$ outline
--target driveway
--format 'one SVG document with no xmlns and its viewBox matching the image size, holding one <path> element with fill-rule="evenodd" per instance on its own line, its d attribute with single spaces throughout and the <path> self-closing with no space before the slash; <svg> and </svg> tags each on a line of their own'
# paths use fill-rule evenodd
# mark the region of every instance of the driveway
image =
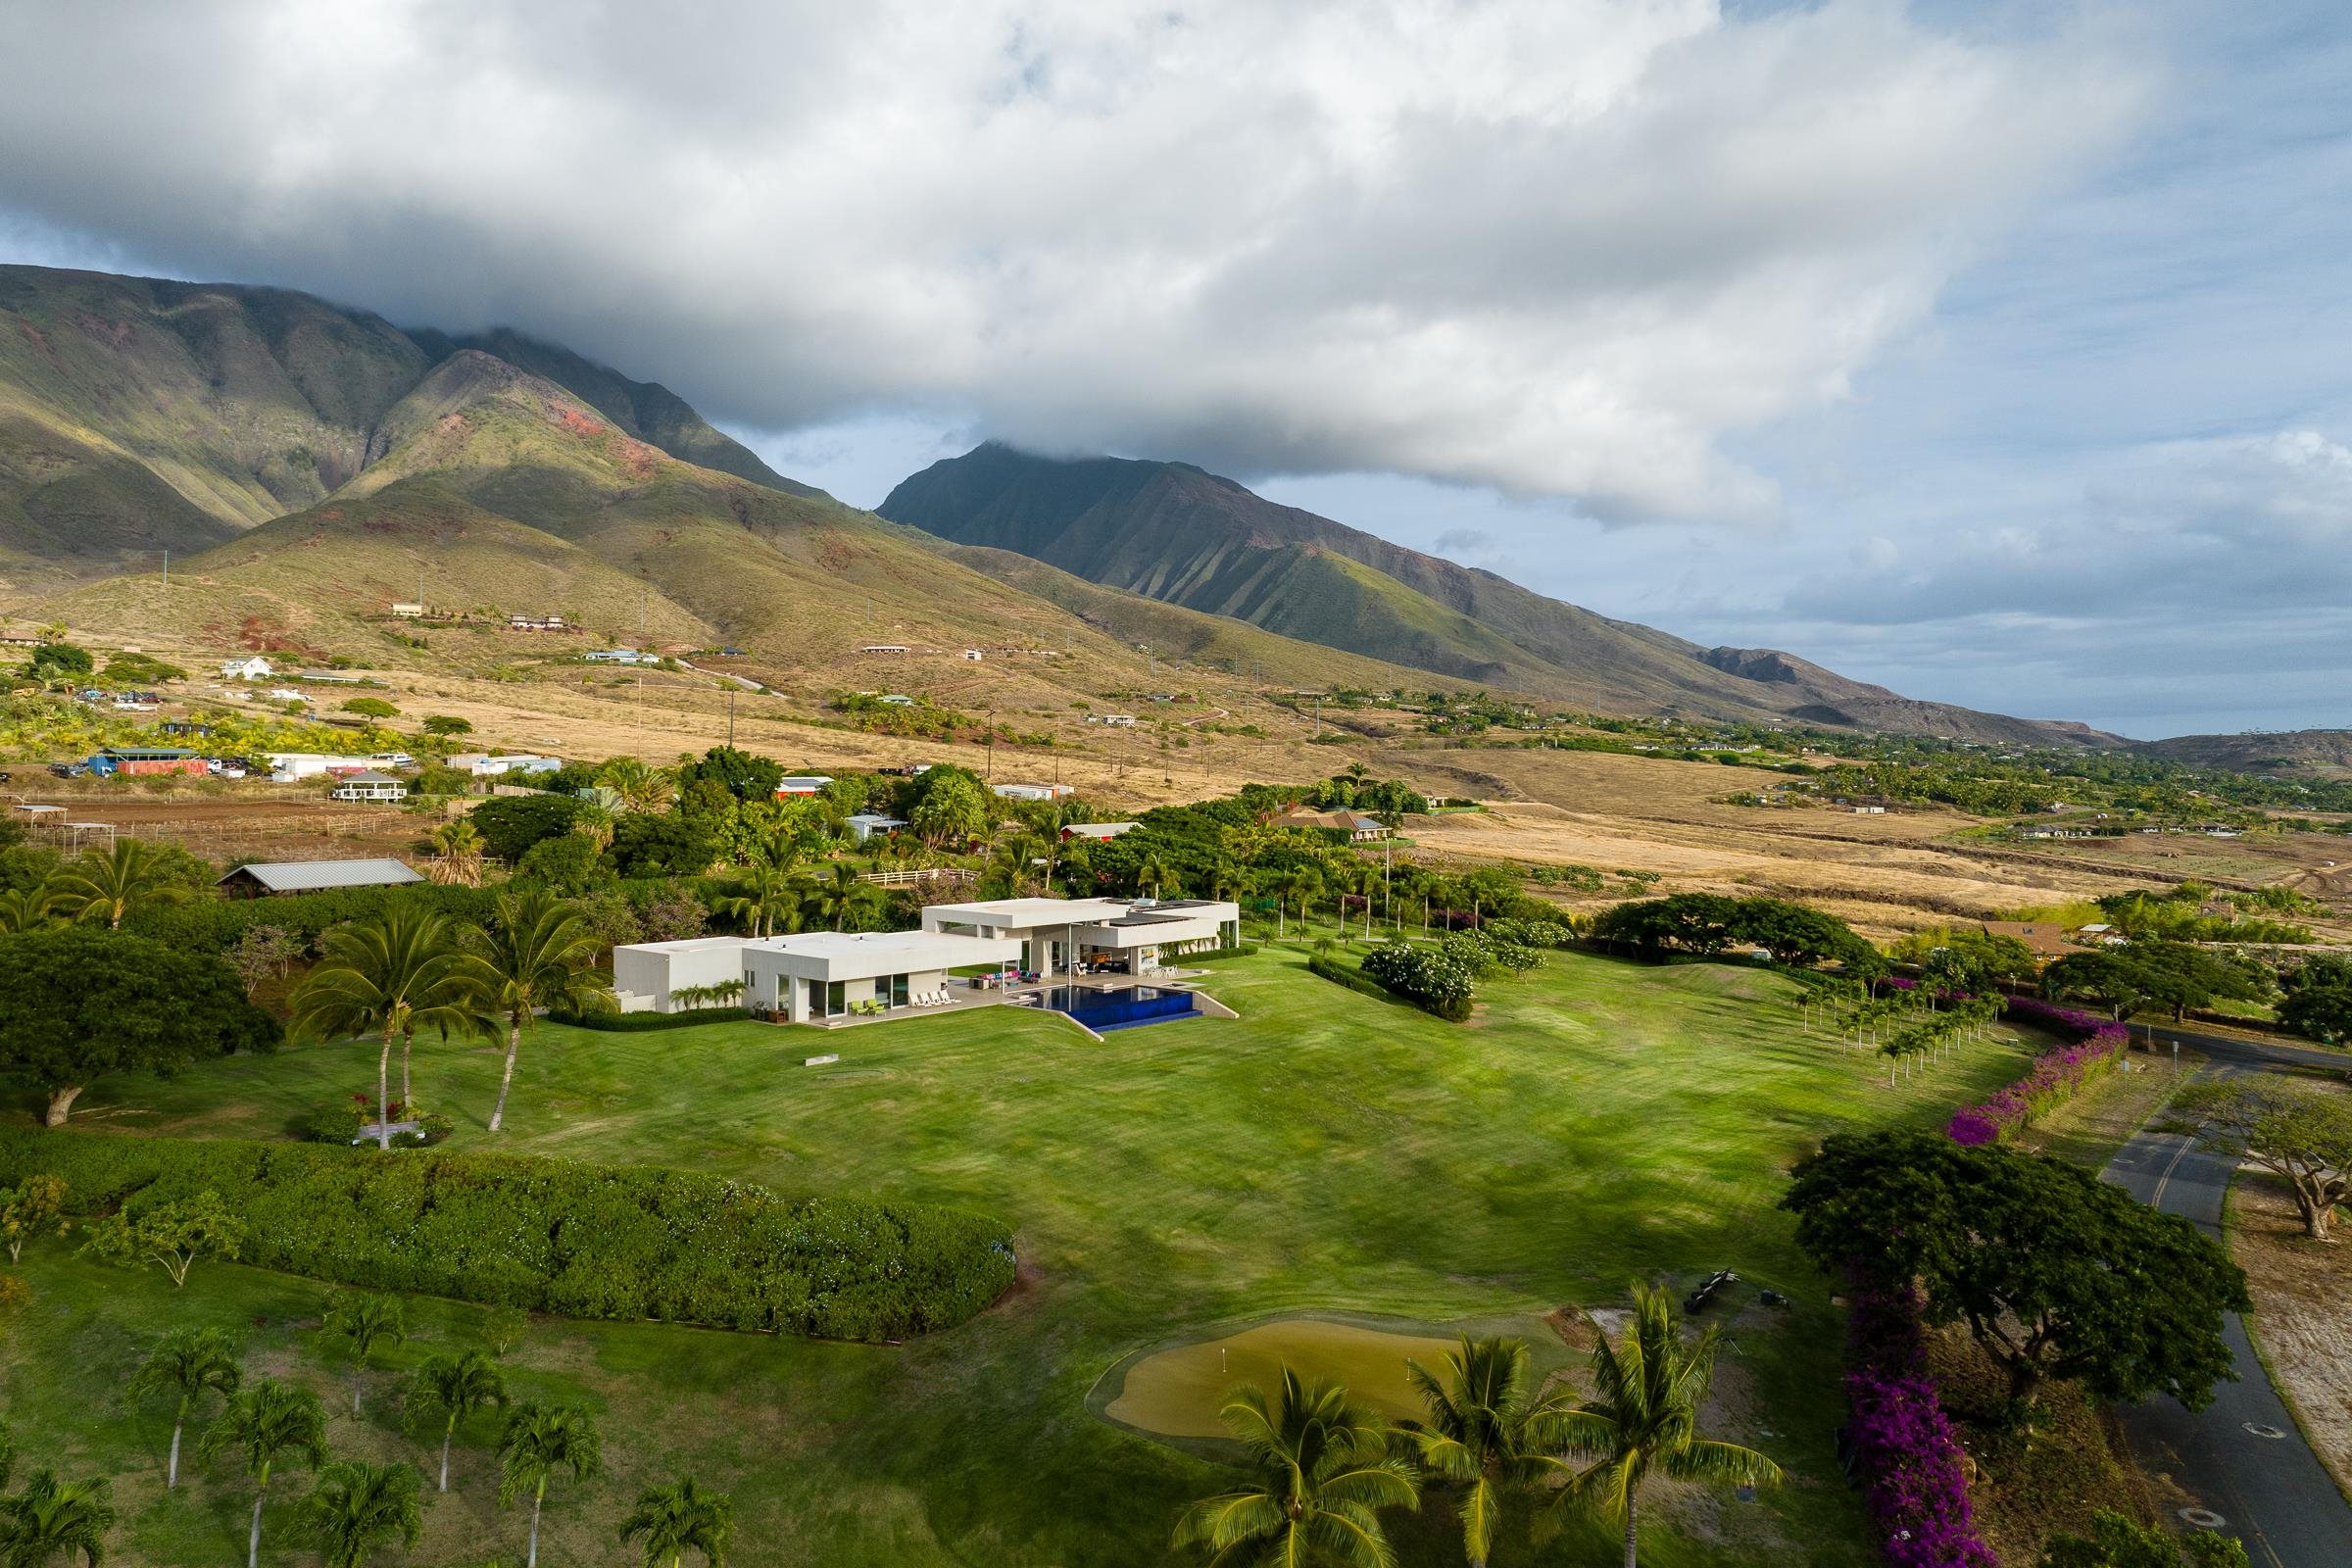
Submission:
<svg viewBox="0 0 2352 1568">
<path fill-rule="evenodd" d="M 2352 1563 L 2352 1510 L 2305 1442 L 2255 1355 L 2242 1321 L 2232 1314 L 2224 1325 L 2238 1380 L 2219 1385 L 2212 1405 L 2193 1414 L 2167 1396 L 2120 1412 L 2137 1455 L 2151 1468 L 2168 1473 L 2204 1508 L 2223 1517 L 2222 1530 L 2242 1540 L 2257 1568 L 2331 1568 Z M 2187 1138 L 2141 1132 L 2119 1152 L 2102 1175 L 2163 1211 L 2186 1217 L 2218 1240 L 2225 1196 L 2235 1165 L 2231 1159 L 2200 1151 Z M 2180 1042 L 2216 1058 L 2203 1072 L 2218 1076 L 2282 1065 L 2346 1065 L 2343 1054 L 2182 1033 Z M 2159 1028 L 2160 1045 L 2173 1032 Z"/>
</svg>

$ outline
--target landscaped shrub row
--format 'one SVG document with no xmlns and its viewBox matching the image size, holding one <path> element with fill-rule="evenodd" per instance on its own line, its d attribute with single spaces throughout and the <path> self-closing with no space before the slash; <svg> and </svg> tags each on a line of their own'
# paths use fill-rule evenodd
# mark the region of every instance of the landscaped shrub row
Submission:
<svg viewBox="0 0 2352 1568">
<path fill-rule="evenodd" d="M 1880 1534 L 1885 1559 L 1894 1568 L 1995 1568 L 1998 1559 L 1975 1532 L 1960 1447 L 1928 1371 L 1916 1292 L 1891 1293 L 1858 1287 L 1849 1311 L 1849 1347 L 1853 1369 L 1844 1380 L 1852 1415 L 1846 1433 L 1867 1489 L 1867 1505 Z"/>
<path fill-rule="evenodd" d="M 456 885 L 413 884 L 395 887 L 355 888 L 257 899 L 200 898 L 173 905 L 158 905 L 133 910 L 125 928 L 186 951 L 217 953 L 228 951 L 253 926 L 272 926 L 286 931 L 306 947 L 313 946 L 323 931 L 342 922 L 374 916 L 394 903 L 433 909 L 470 926 L 486 924 L 493 910 L 494 891 Z"/>
<path fill-rule="evenodd" d="M 551 1011 L 548 1016 L 552 1022 L 593 1030 L 612 1032 L 641 1032 L 699 1026 L 718 1022 L 747 1020 L 754 1015 L 742 1006 L 715 1006 L 671 1013 L 646 1012 L 627 1013 L 610 1012 L 582 1014 Z"/>
<path fill-rule="evenodd" d="M 1319 955 L 1311 955 L 1307 966 L 1310 972 L 1353 991 L 1385 1002 L 1395 1000 L 1387 989 L 1349 964 Z"/>
<path fill-rule="evenodd" d="M 2078 1092 L 2083 1085 L 2113 1069 L 2128 1047 L 2129 1035 L 2124 1025 L 2032 998 L 2009 998 L 2004 1010 L 2009 1021 L 2036 1026 L 2073 1037 L 2072 1043 L 2041 1054 L 2026 1077 L 2010 1085 L 1986 1101 L 1957 1111 L 1947 1122 L 1946 1132 L 1955 1142 L 1972 1147 L 2007 1140 Z"/>
<path fill-rule="evenodd" d="M 211 1189 L 250 1227 L 243 1261 L 357 1287 L 416 1292 L 581 1317 L 661 1320 L 855 1340 L 881 1340 L 951 1327 L 980 1312 L 1013 1283 L 1015 1264 L 1006 1226 L 983 1214 L 946 1207 L 835 1199 L 783 1201 L 758 1186 L 697 1173 L 492 1153 L 398 1153 L 231 1140 L 180 1140 L 0 1130 L 0 1185 L 41 1172 L 63 1177 L 75 1213 L 138 1212 Z"/>
<path fill-rule="evenodd" d="M 1367 955 L 1361 965 L 1362 973 L 1389 991 L 1450 1022 L 1469 1018 L 1476 974 L 1473 964 L 1484 958 L 1485 947 L 1475 935 L 1455 932 L 1435 948 L 1395 940 Z"/>
</svg>

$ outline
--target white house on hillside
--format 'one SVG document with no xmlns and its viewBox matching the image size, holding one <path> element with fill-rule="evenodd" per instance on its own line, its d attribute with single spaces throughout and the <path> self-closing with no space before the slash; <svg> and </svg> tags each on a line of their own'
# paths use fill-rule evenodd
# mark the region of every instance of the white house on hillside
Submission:
<svg viewBox="0 0 2352 1568">
<path fill-rule="evenodd" d="M 266 658 L 257 655 L 224 662 L 220 665 L 220 676 L 224 679 L 246 680 L 267 679 L 274 673 L 274 667 Z"/>
</svg>

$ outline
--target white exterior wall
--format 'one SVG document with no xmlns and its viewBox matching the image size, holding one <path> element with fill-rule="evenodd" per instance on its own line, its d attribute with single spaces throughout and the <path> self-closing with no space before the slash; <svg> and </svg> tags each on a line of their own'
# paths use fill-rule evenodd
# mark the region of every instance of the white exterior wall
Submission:
<svg viewBox="0 0 2352 1568">
<path fill-rule="evenodd" d="M 670 995 L 677 988 L 722 984 L 744 979 L 744 938 L 696 939 L 683 944 L 642 944 L 617 946 L 613 951 L 615 990 L 623 995 L 623 1011 L 677 1011 Z"/>
</svg>

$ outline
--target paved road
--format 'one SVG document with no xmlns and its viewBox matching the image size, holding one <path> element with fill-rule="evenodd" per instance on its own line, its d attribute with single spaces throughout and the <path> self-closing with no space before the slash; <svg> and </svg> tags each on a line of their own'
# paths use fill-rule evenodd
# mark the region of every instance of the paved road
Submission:
<svg viewBox="0 0 2352 1568">
<path fill-rule="evenodd" d="M 2143 1462 L 2172 1475 L 2203 1507 L 2224 1517 L 2226 1531 L 2243 1541 L 2257 1568 L 2341 1568 L 2352 1563 L 2352 1510 L 2305 1443 L 2253 1352 L 2243 1322 L 2232 1314 L 2224 1325 L 2239 1381 L 2221 1384 L 2211 1406 L 2193 1414 L 2168 1396 L 2122 1411 L 2123 1423 Z M 2233 1171 L 2233 1160 L 2199 1151 L 2184 1137 L 2141 1132 L 2120 1151 L 2102 1175 L 2164 1211 L 2184 1216 L 2218 1238 L 2225 1195 Z M 2342 1055 L 2215 1037 L 2182 1035 L 2182 1042 L 2218 1058 L 2205 1072 L 2230 1074 L 2316 1055 L 2319 1064 L 2341 1066 Z"/>
</svg>

